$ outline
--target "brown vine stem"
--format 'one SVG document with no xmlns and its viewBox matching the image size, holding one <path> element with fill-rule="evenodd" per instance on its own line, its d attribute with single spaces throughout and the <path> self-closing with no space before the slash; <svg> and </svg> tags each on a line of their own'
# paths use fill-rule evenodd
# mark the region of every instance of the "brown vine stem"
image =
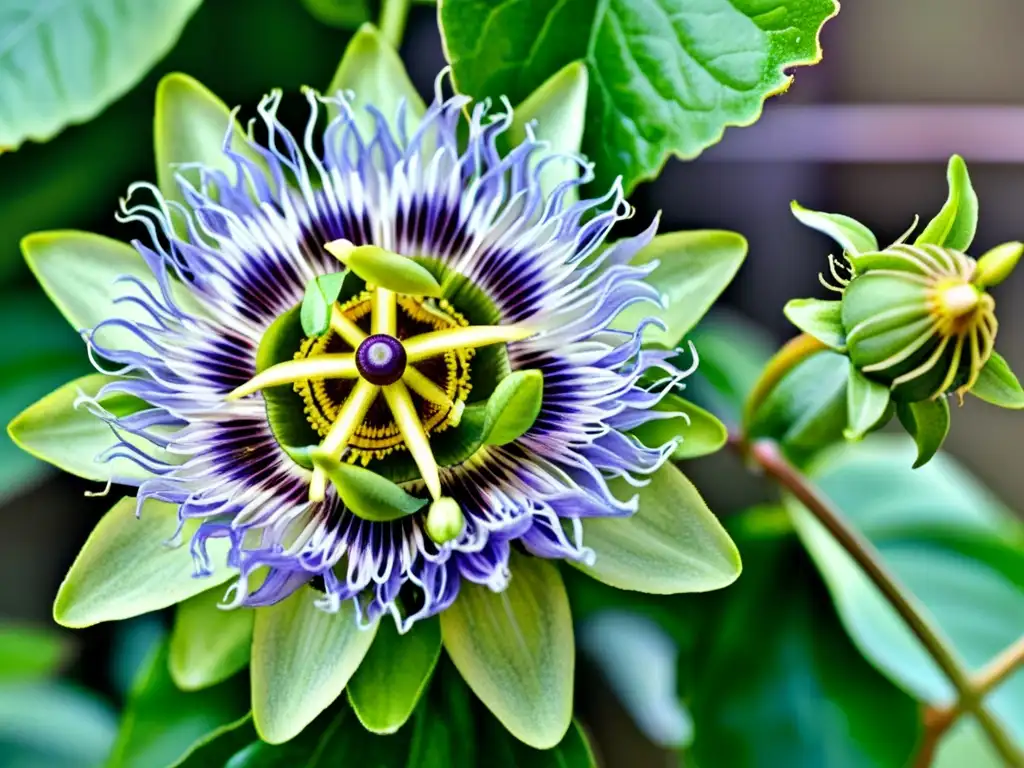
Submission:
<svg viewBox="0 0 1024 768">
<path fill-rule="evenodd" d="M 1001 725 L 983 705 L 984 694 L 1004 678 L 1019 661 L 1017 657 L 1024 649 L 1007 651 L 996 660 L 1008 659 L 986 676 L 982 677 L 995 663 L 984 669 L 976 681 L 927 615 L 919 611 L 910 594 L 886 566 L 874 546 L 848 523 L 841 514 L 796 467 L 791 464 L 772 440 L 760 440 L 750 444 L 741 438 L 732 438 L 732 445 L 799 501 L 830 533 L 851 556 L 899 614 L 958 692 L 957 703 L 953 711 L 935 710 L 937 723 L 933 725 L 926 723 L 926 732 L 921 751 L 926 761 L 917 765 L 928 766 L 938 738 L 961 713 L 967 711 L 974 714 L 993 746 L 1010 767 L 1024 766 L 1024 757 Z M 932 731 L 936 732 L 933 740 L 928 739 Z"/>
</svg>

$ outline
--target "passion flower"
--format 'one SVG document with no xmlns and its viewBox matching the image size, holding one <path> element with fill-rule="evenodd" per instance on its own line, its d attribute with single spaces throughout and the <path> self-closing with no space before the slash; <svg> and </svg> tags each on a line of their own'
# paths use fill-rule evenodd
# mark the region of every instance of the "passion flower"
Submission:
<svg viewBox="0 0 1024 768">
<path fill-rule="evenodd" d="M 805 333 L 806 340 L 789 346 L 779 357 L 758 389 L 761 397 L 803 359 L 826 348 L 849 356 L 846 436 L 855 439 L 884 425 L 894 412 L 919 444 L 919 466 L 938 450 L 949 428 L 949 409 L 945 396 L 955 393 L 961 401 L 968 392 L 1002 407 L 1024 409 L 1024 389 L 994 348 L 998 327 L 994 300 L 987 290 L 1006 278 L 1020 259 L 1024 244 L 1015 241 L 995 247 L 976 261 L 966 253 L 975 235 L 978 203 L 963 160 L 954 155 L 948 167 L 949 196 L 945 205 L 910 245 L 906 242 L 916 227 L 916 222 L 895 244 L 881 250 L 872 231 L 848 216 L 811 211 L 793 203 L 794 214 L 804 223 L 831 236 L 843 247 L 842 260 L 829 256 L 830 278 L 821 281 L 842 297 L 836 301 L 801 299 L 787 303 L 786 316 Z"/>
<path fill-rule="evenodd" d="M 226 677 L 251 658 L 254 724 L 268 742 L 290 739 L 346 689 L 362 722 L 374 731 L 393 732 L 409 717 L 443 646 L 473 690 L 516 736 L 542 749 L 558 742 L 571 722 L 574 649 L 568 599 L 554 560 L 565 560 L 611 585 L 657 592 L 702 591 L 730 584 L 740 570 L 734 545 L 669 458 L 720 448 L 725 433 L 714 419 L 677 396 L 696 359 L 671 346 L 644 347 L 644 332 L 668 312 L 694 323 L 703 310 L 668 306 L 648 246 L 673 247 L 655 238 L 657 220 L 635 237 L 606 242 L 613 225 L 632 215 L 619 183 L 596 198 L 578 199 L 592 168 L 576 154 L 586 94 L 586 69 L 571 64 L 526 101 L 522 112 L 548 115 L 548 140 L 537 137 L 542 127 L 458 95 L 423 106 L 393 53 L 369 27 L 357 33 L 339 71 L 340 87 L 365 85 L 364 72 L 382 90 L 357 94 L 395 107 L 358 109 L 353 93 L 307 94 L 309 118 L 297 137 L 278 118 L 279 92 L 260 102 L 258 129 L 243 133 L 216 98 L 184 76 L 170 76 L 158 92 L 157 148 L 200 146 L 216 115 L 224 142 L 179 169 L 175 185 L 134 184 L 119 216 L 143 235 L 129 247 L 88 233 L 39 233 L 23 243 L 30 265 L 86 341 L 99 373 L 71 383 L 27 410 L 9 428 L 14 439 L 38 456 L 85 477 L 138 489 L 104 516 L 74 563 L 56 599 L 55 618 L 70 627 L 123 618 L 184 601 L 171 647 L 171 671 L 180 686 L 197 689 Z M 744 254 L 742 239 L 725 233 L 693 234 L 713 238 L 718 253 Z M 702 430 L 680 455 L 694 419 Z M 642 304 L 651 312 L 622 328 Z"/>
</svg>

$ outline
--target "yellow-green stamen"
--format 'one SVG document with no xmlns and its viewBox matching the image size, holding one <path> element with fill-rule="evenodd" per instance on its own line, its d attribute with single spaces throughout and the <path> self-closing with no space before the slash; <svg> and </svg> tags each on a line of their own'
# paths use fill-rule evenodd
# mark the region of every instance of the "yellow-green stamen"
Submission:
<svg viewBox="0 0 1024 768">
<path fill-rule="evenodd" d="M 435 356 L 453 348 L 473 349 L 499 343 L 506 343 L 521 340 L 533 335 L 534 331 L 528 327 L 512 325 L 513 326 L 470 326 L 426 333 L 403 341 L 409 362 L 414 362 Z"/>
<path fill-rule="evenodd" d="M 402 381 L 383 387 L 384 395 L 397 425 L 416 464 L 432 498 L 437 499 L 441 497 L 441 490 L 438 467 L 426 433 L 416 411 L 408 389 Z"/>
<path fill-rule="evenodd" d="M 316 378 L 326 379 L 337 378 L 353 378 L 358 376 L 354 354 L 325 354 L 320 356 L 287 361 L 271 366 L 231 392 L 226 396 L 230 400 L 238 399 L 268 387 L 294 383 L 302 380 Z"/>
</svg>

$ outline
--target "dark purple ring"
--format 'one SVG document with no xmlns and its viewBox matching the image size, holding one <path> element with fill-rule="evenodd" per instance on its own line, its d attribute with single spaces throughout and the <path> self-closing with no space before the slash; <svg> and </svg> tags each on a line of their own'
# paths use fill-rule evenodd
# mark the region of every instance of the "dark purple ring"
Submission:
<svg viewBox="0 0 1024 768">
<path fill-rule="evenodd" d="M 360 343 L 355 356 L 356 367 L 360 375 L 370 383 L 381 386 L 394 383 L 402 377 L 407 365 L 407 355 L 403 345 L 398 339 L 388 334 L 375 334 L 369 336 Z"/>
</svg>

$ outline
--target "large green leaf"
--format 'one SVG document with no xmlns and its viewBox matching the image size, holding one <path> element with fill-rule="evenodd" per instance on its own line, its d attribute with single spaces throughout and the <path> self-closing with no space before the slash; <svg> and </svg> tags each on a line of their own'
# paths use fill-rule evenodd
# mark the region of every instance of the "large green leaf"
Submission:
<svg viewBox="0 0 1024 768">
<path fill-rule="evenodd" d="M 337 612 L 331 614 L 315 606 L 315 601 L 322 596 L 310 587 L 302 587 L 286 599 L 272 606 L 257 611 L 254 629 L 251 662 L 253 715 L 255 727 L 263 740 L 272 744 L 282 743 L 296 736 L 339 696 L 369 650 L 377 629 L 377 623 L 368 628 L 359 628 L 352 601 L 344 601 Z"/>
<path fill-rule="evenodd" d="M 133 86 L 170 49 L 201 0 L 153 0 L 125 5 L 113 0 L 69 0 L 58 3 L 39 3 L 34 0 L 13 0 L 0 8 L 0 102 L 4 107 L 0 117 L 0 148 L 15 148 L 25 140 L 47 141 L 69 124 L 88 121 Z"/>
<path fill-rule="evenodd" d="M 238 720 L 249 708 L 242 681 L 231 681 L 199 693 L 185 693 L 177 688 L 168 673 L 169 643 L 165 641 L 155 647 L 135 680 L 121 723 L 118 739 L 106 768 L 150 768 L 172 764 L 188 752 L 193 745 L 213 731 Z"/>
<path fill-rule="evenodd" d="M 121 500 L 101 519 L 83 546 L 60 587 L 53 608 L 55 621 L 67 627 L 84 627 L 106 621 L 120 620 L 163 608 L 182 601 L 232 577 L 234 571 L 224 566 L 229 545 L 226 539 L 219 538 L 208 541 L 208 550 L 215 569 L 213 575 L 203 578 L 195 577 L 193 559 L 187 544 L 168 546 L 178 526 L 177 508 L 173 505 L 155 501 L 145 502 L 140 518 L 136 518 L 136 499 L 130 497 Z M 186 543 L 199 523 L 193 519 L 185 524 L 181 536 Z"/>
<path fill-rule="evenodd" d="M 150 472 L 128 458 L 119 457 L 109 461 L 98 460 L 103 453 L 118 444 L 119 440 L 109 425 L 84 407 L 74 408 L 74 402 L 80 394 L 95 398 L 101 387 L 115 379 L 101 374 L 92 374 L 67 383 L 32 405 L 12 420 L 8 427 L 9 436 L 22 449 L 40 459 L 85 479 L 105 481 L 117 478 L 141 480 L 153 476 Z M 118 394 L 104 398 L 100 403 L 118 417 L 144 409 L 147 403 L 131 396 Z M 174 458 L 146 439 L 123 433 L 124 438 L 158 460 L 173 463 Z"/>
<path fill-rule="evenodd" d="M 744 550 L 748 568 L 743 579 L 723 597 L 718 622 L 707 628 L 705 644 L 695 650 L 691 659 L 693 682 L 684 689 L 695 720 L 693 755 L 699 765 L 739 768 L 905 768 L 914 752 L 920 726 L 918 704 L 872 668 L 849 642 L 811 573 L 805 556 L 789 541 L 749 544 Z M 751 653 L 751 641 L 756 643 L 757 653 Z"/>
<path fill-rule="evenodd" d="M 559 743 L 570 726 L 572 715 L 572 694 L 575 653 L 572 622 L 568 600 L 560 575 L 553 563 L 513 552 L 510 561 L 511 578 L 505 591 L 496 593 L 481 585 L 463 583 L 456 602 L 440 615 L 444 648 L 472 690 L 515 737 L 536 748 L 547 749 Z"/>
<path fill-rule="evenodd" d="M 39 681 L 30 683 L 6 684 L 0 687 L 0 760 L 6 768 L 96 768 L 103 764 L 116 737 L 117 719 L 112 709 L 96 695 L 73 685 Z"/>
<path fill-rule="evenodd" d="M 40 627 L 5 622 L 0 624 L 0 683 L 5 684 L 15 681 L 33 680 L 50 677 L 55 674 L 71 654 L 71 646 L 66 637 L 60 633 Z"/>
<path fill-rule="evenodd" d="M 647 2 L 581 0 L 553 3 L 543 0 L 509 3 L 474 0 L 441 0 L 439 13 L 446 51 L 458 90 L 477 98 L 506 96 L 516 104 L 558 70 L 578 58 L 586 61 L 591 81 L 583 150 L 596 165 L 598 186 L 606 187 L 621 173 L 627 192 L 639 181 L 654 177 L 671 153 L 689 159 L 720 139 L 726 125 L 750 125 L 759 117 L 764 99 L 786 89 L 792 78 L 783 71 L 795 65 L 815 63 L 820 57 L 818 30 L 838 9 L 834 0 L 705 0 L 696 6 L 688 0 L 651 0 Z"/>
<path fill-rule="evenodd" d="M 703 316 L 734 277 L 747 253 L 747 241 L 740 235 L 732 232 L 713 230 L 696 230 L 659 235 L 631 261 L 635 267 L 658 261 L 658 266 L 644 279 L 661 293 L 664 309 L 648 303 L 633 303 L 615 318 L 614 327 L 631 332 L 646 318 L 655 316 L 666 325 L 664 330 L 651 325 L 644 332 L 644 341 L 675 347 Z"/>
<path fill-rule="evenodd" d="M 229 678 L 248 664 L 253 630 L 254 610 L 246 608 L 226 610 L 218 607 L 224 596 L 224 588 L 214 588 L 186 600 L 178 606 L 170 640 L 169 663 L 170 674 L 177 685 L 184 690 L 197 690 L 208 687 Z"/>
<path fill-rule="evenodd" d="M 1024 589 L 1006 571 L 1024 574 L 1024 550 L 1019 523 L 1007 517 L 1004 509 L 973 489 L 970 482 L 956 482 L 963 472 L 945 472 L 933 466 L 944 458 L 940 455 L 922 470 L 911 470 L 906 463 L 885 462 L 871 439 L 862 451 L 847 451 L 823 461 L 811 472 L 851 521 L 872 538 L 887 565 L 931 616 L 968 665 L 977 669 L 1020 636 L 1019 616 L 1024 615 Z M 798 531 L 826 581 L 847 632 L 869 660 L 896 683 L 928 702 L 947 702 L 953 693 L 948 680 L 875 586 L 819 523 L 791 499 L 789 503 Z M 1024 742 L 1024 677 L 1018 676 L 1006 682 L 989 699 L 993 711 Z M 1015 550 L 978 547 L 960 550 L 930 533 L 953 530 L 1000 542 L 1008 536 L 1019 543 Z M 985 557 L 999 550 L 1003 561 L 989 563 Z"/>
<path fill-rule="evenodd" d="M 383 734 L 395 732 L 408 720 L 429 682 L 441 650 L 441 637 L 439 620 L 434 618 L 419 620 L 406 634 L 399 634 L 393 621 L 388 618 L 379 628 L 369 652 L 350 681 L 347 690 L 349 700 L 361 723 L 370 731 Z"/>
<path fill-rule="evenodd" d="M 374 26 L 365 23 L 350 40 L 343 57 L 325 93 L 333 96 L 339 91 L 352 91 L 356 98 L 353 117 L 364 139 L 369 139 L 374 135 L 376 123 L 373 117 L 366 109 L 367 104 L 374 106 L 391 125 L 396 121 L 400 103 L 404 102 L 406 106 L 404 126 L 397 126 L 411 137 L 419 121 L 426 111 L 426 106 L 413 85 L 398 54 L 388 43 Z M 328 106 L 329 114 L 336 115 L 336 108 Z"/>
<path fill-rule="evenodd" d="M 729 585 L 739 576 L 741 568 L 740 557 L 734 543 L 705 503 L 696 489 L 680 470 L 671 464 L 666 464 L 650 477 L 650 483 L 638 490 L 622 482 L 612 483 L 612 489 L 621 497 L 634 493 L 639 493 L 639 509 L 633 516 L 621 518 L 588 518 L 583 521 L 585 545 L 595 550 L 596 559 L 592 565 L 573 563 L 587 574 L 602 582 L 618 588 L 657 594 L 711 591 Z"/>
</svg>

